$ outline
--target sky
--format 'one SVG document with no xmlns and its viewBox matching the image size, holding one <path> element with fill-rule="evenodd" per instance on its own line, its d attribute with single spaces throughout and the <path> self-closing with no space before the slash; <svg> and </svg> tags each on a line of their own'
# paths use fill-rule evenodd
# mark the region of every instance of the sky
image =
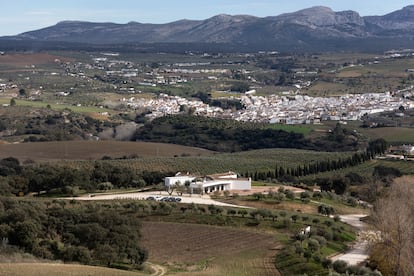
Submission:
<svg viewBox="0 0 414 276">
<path fill-rule="evenodd" d="M 192 19 L 197 20 L 206 19 L 218 14 L 228 14 L 232 15 L 245 14 L 261 17 L 278 15 L 284 13 L 294 12 L 298 10 L 315 6 L 326 6 L 331 8 L 335 11 L 352 10 L 357 11 L 361 16 L 372 15 L 383 15 L 410 5 L 414 4 L 412 0 L 304 0 L 259 0 L 255 1 L 239 0 L 111 0 L 0 0 L 1 13 L 0 20 L 0 36 L 9 35 L 15 35 L 23 32 L 35 30 L 53 25 L 63 20 L 75 20 L 95 22 L 103 22 L 126 23 L 132 21 L 143 23 L 166 23 L 182 19 Z"/>
</svg>

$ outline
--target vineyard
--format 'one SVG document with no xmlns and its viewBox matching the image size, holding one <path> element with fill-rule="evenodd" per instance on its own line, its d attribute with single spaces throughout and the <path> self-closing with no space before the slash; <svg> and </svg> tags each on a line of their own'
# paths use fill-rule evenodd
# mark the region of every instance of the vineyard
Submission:
<svg viewBox="0 0 414 276">
<path fill-rule="evenodd" d="M 334 160 L 351 156 L 353 152 L 321 152 L 305 150 L 287 149 L 267 149 L 265 150 L 256 150 L 234 153 L 217 154 L 198 156 L 160 157 L 148 157 L 135 159 L 121 160 L 107 160 L 99 162 L 107 162 L 129 168 L 136 172 L 149 171 L 174 172 L 180 171 L 203 174 L 208 174 L 229 171 L 234 171 L 240 173 L 259 171 L 265 172 L 270 170 L 274 170 L 276 166 L 280 167 L 293 168 L 297 166 L 324 160 Z M 94 162 L 86 161 L 64 161 L 60 164 L 66 164 L 72 166 L 79 166 L 92 167 Z"/>
<path fill-rule="evenodd" d="M 65 275 L 69 276 L 78 275 L 101 276 L 132 276 L 147 275 L 149 274 L 121 270 L 94 266 L 90 266 L 74 264 L 50 263 L 2 263 L 0 266 L 0 275 L 24 275 L 28 276 L 47 275 Z"/>
<path fill-rule="evenodd" d="M 158 263 L 167 263 L 172 267 L 176 266 L 184 270 L 195 270 L 198 275 L 230 275 L 247 275 L 277 275 L 277 271 L 272 263 L 269 267 L 264 265 L 266 254 L 278 244 L 272 235 L 250 231 L 220 227 L 182 223 L 152 222 L 147 221 L 143 223 L 142 234 L 142 241 L 144 245 L 149 251 L 149 260 Z M 189 267 L 185 267 L 185 264 L 199 264 Z"/>
</svg>

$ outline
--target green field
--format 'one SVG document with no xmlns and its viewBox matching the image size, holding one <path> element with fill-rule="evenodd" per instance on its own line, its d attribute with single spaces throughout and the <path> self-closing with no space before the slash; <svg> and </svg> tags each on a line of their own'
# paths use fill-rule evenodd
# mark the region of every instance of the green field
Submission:
<svg viewBox="0 0 414 276">
<path fill-rule="evenodd" d="M 70 109 L 72 111 L 78 113 L 94 113 L 111 112 L 111 110 L 103 108 L 101 108 L 93 106 L 80 106 L 65 104 L 52 103 L 40 101 L 30 101 L 18 99 L 16 99 L 16 105 L 19 106 L 27 106 L 37 108 L 45 108 L 49 106 L 53 109 L 56 110 Z M 0 104 L 9 104 L 11 99 L 7 98 L 0 98 Z"/>
<path fill-rule="evenodd" d="M 360 132 L 368 137 L 373 138 L 384 138 L 388 143 L 393 144 L 412 144 L 414 141 L 414 128 L 389 127 L 385 127 L 383 128 L 367 128 L 369 129 L 360 128 L 358 129 Z"/>
<path fill-rule="evenodd" d="M 234 171 L 240 173 L 259 171 L 266 171 L 273 170 L 278 166 L 295 168 L 299 165 L 328 159 L 332 160 L 352 155 L 352 152 L 322 152 L 291 149 L 265 149 L 234 153 L 219 154 L 219 153 L 203 156 L 179 156 L 171 158 L 157 157 L 149 157 L 130 160 L 124 160 L 102 161 L 103 162 L 115 162 L 120 165 L 128 167 L 135 171 L 140 172 L 145 170 L 150 171 L 177 172 L 177 171 L 204 174 L 210 174 L 219 172 Z M 66 161 L 70 164 L 88 166 L 89 161 Z"/>
</svg>

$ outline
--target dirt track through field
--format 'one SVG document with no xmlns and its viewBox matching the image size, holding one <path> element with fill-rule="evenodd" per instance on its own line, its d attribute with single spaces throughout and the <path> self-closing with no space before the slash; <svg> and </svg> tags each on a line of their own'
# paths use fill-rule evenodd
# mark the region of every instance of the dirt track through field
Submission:
<svg viewBox="0 0 414 276">
<path fill-rule="evenodd" d="M 162 276 L 166 274 L 167 273 L 167 269 L 164 267 L 160 265 L 154 264 L 150 262 L 146 262 L 147 265 L 151 267 L 154 271 L 150 276 Z"/>
</svg>

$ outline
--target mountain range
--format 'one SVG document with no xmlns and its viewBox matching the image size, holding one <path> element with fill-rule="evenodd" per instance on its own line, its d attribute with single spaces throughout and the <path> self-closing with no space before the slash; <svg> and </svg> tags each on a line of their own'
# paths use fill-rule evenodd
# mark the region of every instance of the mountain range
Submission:
<svg viewBox="0 0 414 276">
<path fill-rule="evenodd" d="M 78 43 L 93 45 L 146 44 L 162 43 L 209 44 L 232 45 L 232 49 L 273 50 L 289 51 L 296 50 L 351 50 L 358 47 L 366 49 L 379 50 L 401 47 L 414 47 L 414 4 L 382 16 L 360 16 L 356 11 L 342 11 L 336 12 L 327 7 L 318 6 L 290 13 L 260 18 L 248 15 L 233 15 L 222 14 L 203 20 L 181 20 L 165 24 L 147 24 L 132 22 L 126 24 L 106 23 L 98 23 L 75 21 L 64 21 L 43 29 L 27 32 L 11 37 L 3 37 L 2 40 Z"/>
</svg>

